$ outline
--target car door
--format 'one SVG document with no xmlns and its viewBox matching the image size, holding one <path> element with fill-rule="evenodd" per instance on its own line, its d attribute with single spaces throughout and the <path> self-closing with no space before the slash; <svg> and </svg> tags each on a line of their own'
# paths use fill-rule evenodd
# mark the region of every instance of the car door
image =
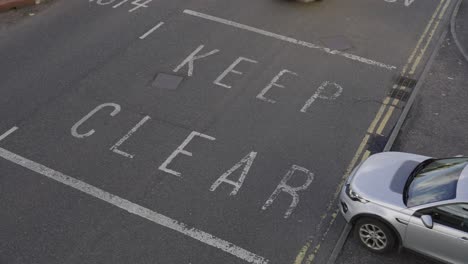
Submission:
<svg viewBox="0 0 468 264">
<path fill-rule="evenodd" d="M 455 263 L 467 263 L 468 259 L 468 204 L 461 203 L 436 206 L 420 210 L 415 213 L 410 219 L 405 236 L 404 246 L 411 249 L 446 262 Z M 421 215 L 430 215 L 433 220 L 433 227 L 429 228 L 424 225 L 421 219 Z"/>
</svg>

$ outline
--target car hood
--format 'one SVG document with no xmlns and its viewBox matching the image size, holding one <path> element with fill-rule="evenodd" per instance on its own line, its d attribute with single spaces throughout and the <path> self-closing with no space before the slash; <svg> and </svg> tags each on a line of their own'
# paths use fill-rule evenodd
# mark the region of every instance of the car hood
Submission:
<svg viewBox="0 0 468 264">
<path fill-rule="evenodd" d="M 384 152 L 371 156 L 360 165 L 350 182 L 353 190 L 364 198 L 372 202 L 398 210 L 406 207 L 403 201 L 403 190 L 406 182 L 410 174 L 420 162 L 430 158 L 430 157 L 413 154 L 397 152 Z"/>
</svg>

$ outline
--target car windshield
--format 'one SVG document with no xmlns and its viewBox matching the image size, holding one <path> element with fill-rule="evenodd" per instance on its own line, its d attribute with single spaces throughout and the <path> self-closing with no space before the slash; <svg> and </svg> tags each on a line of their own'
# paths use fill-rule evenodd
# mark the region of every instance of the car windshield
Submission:
<svg viewBox="0 0 468 264">
<path fill-rule="evenodd" d="M 405 187 L 404 198 L 406 205 L 409 207 L 435 202 L 452 199 L 456 198 L 456 189 L 459 178 L 462 171 L 468 163 L 468 158 L 458 158 L 440 159 L 436 160 L 432 159 L 428 160 L 417 167 L 410 176 Z"/>
</svg>

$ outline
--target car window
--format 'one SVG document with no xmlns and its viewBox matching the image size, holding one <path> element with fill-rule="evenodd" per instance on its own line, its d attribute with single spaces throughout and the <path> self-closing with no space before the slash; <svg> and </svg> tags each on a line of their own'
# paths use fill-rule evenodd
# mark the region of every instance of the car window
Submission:
<svg viewBox="0 0 468 264">
<path fill-rule="evenodd" d="M 463 231 L 468 233 L 468 204 L 450 204 L 452 205 L 447 205 L 435 207 L 423 210 L 419 213 L 424 214 L 428 214 L 432 216 L 434 222 L 443 225 Z"/>
<path fill-rule="evenodd" d="M 468 164 L 468 158 L 450 158 L 448 159 L 436 159 L 438 160 L 429 159 L 430 162 L 419 168 L 410 180 L 405 199 L 407 206 L 411 207 L 434 202 L 453 199 L 456 197 L 457 184 L 461 173 Z"/>
</svg>

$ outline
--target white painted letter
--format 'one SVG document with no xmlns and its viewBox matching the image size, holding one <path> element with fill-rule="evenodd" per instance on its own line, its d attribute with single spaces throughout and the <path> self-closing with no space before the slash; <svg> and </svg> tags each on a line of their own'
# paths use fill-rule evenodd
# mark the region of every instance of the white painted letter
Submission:
<svg viewBox="0 0 468 264">
<path fill-rule="evenodd" d="M 195 131 L 193 131 L 183 142 L 167 159 L 158 169 L 171 174 L 180 177 L 182 173 L 166 168 L 179 153 L 188 156 L 192 157 L 192 153 L 184 149 L 190 142 L 195 136 L 201 137 L 210 140 L 215 140 L 215 138 Z"/>
<path fill-rule="evenodd" d="M 214 82 L 214 84 L 227 88 L 231 88 L 231 86 L 221 83 L 221 81 L 225 78 L 227 74 L 232 73 L 230 72 L 240 75 L 243 73 L 233 69 L 242 61 L 247 61 L 253 63 L 257 63 L 257 61 L 242 57 L 240 57 L 234 61 Z"/>
<path fill-rule="evenodd" d="M 294 164 L 284 177 L 275 190 L 268 199 L 263 206 L 262 209 L 263 210 L 267 209 L 274 201 L 281 192 L 289 193 L 292 197 L 292 201 L 289 207 L 284 216 L 284 218 L 288 218 L 291 214 L 297 205 L 299 201 L 299 196 L 297 192 L 307 189 L 312 182 L 314 178 L 314 174 L 308 170 L 302 167 L 295 165 Z M 297 187 L 293 187 L 287 184 L 293 175 L 295 171 L 300 171 L 306 174 L 307 178 L 305 183 L 301 186 Z"/>
<path fill-rule="evenodd" d="M 281 88 L 286 88 L 282 85 L 277 83 L 277 82 L 283 74 L 288 73 L 292 74 L 297 76 L 298 74 L 294 72 L 285 69 L 281 71 L 280 72 L 280 73 L 274 77 L 270 83 L 256 96 L 256 98 L 267 102 L 273 103 L 277 102 L 276 101 L 265 97 L 265 94 L 274 86 Z"/>
<path fill-rule="evenodd" d="M 250 153 L 237 163 L 230 169 L 220 176 L 213 184 L 210 189 L 210 191 L 212 191 L 216 190 L 219 185 L 223 182 L 234 186 L 234 188 L 230 194 L 232 197 L 232 195 L 236 195 L 239 190 L 241 187 L 257 154 L 257 152 L 252 152 Z M 243 165 L 245 166 L 244 167 L 240 176 L 237 182 L 227 179 L 227 177 L 235 171 L 242 166 Z"/>
<path fill-rule="evenodd" d="M 311 105 L 317 98 L 327 100 L 334 100 L 342 94 L 343 88 L 339 85 L 338 84 L 333 82 L 326 81 L 321 84 L 321 85 L 314 94 L 305 104 L 301 110 L 301 112 L 307 112 L 307 110 Z M 333 86 L 336 88 L 336 92 L 332 95 L 322 95 L 322 94 L 327 86 Z"/>
<path fill-rule="evenodd" d="M 407 7 L 411 5 L 415 0 L 405 0 L 405 6 Z"/>
<path fill-rule="evenodd" d="M 95 129 L 92 129 L 86 133 L 80 135 L 77 131 L 78 127 L 81 125 L 97 112 L 103 108 L 106 107 L 113 107 L 114 109 L 110 114 L 110 116 L 114 116 L 119 113 L 121 109 L 120 105 L 113 103 L 105 103 L 98 106 L 86 115 L 74 125 L 71 129 L 71 133 L 74 137 L 78 138 L 82 138 L 90 136 L 95 133 Z"/>
<path fill-rule="evenodd" d="M 118 147 L 119 147 L 135 133 L 144 123 L 150 119 L 150 117 L 148 116 L 146 116 L 136 124 L 130 131 L 115 144 L 109 149 L 115 153 L 119 154 L 128 158 L 132 158 L 135 156 L 134 155 L 127 153 L 118 149 Z"/>
<path fill-rule="evenodd" d="M 193 52 L 178 66 L 172 71 L 174 72 L 178 72 L 181 68 L 187 64 L 188 64 L 188 76 L 192 76 L 193 75 L 194 61 L 198 59 L 204 58 L 210 55 L 212 55 L 220 51 L 217 49 L 216 49 L 204 54 L 196 56 L 197 53 L 201 51 L 204 47 L 204 45 L 201 45 Z"/>
</svg>

